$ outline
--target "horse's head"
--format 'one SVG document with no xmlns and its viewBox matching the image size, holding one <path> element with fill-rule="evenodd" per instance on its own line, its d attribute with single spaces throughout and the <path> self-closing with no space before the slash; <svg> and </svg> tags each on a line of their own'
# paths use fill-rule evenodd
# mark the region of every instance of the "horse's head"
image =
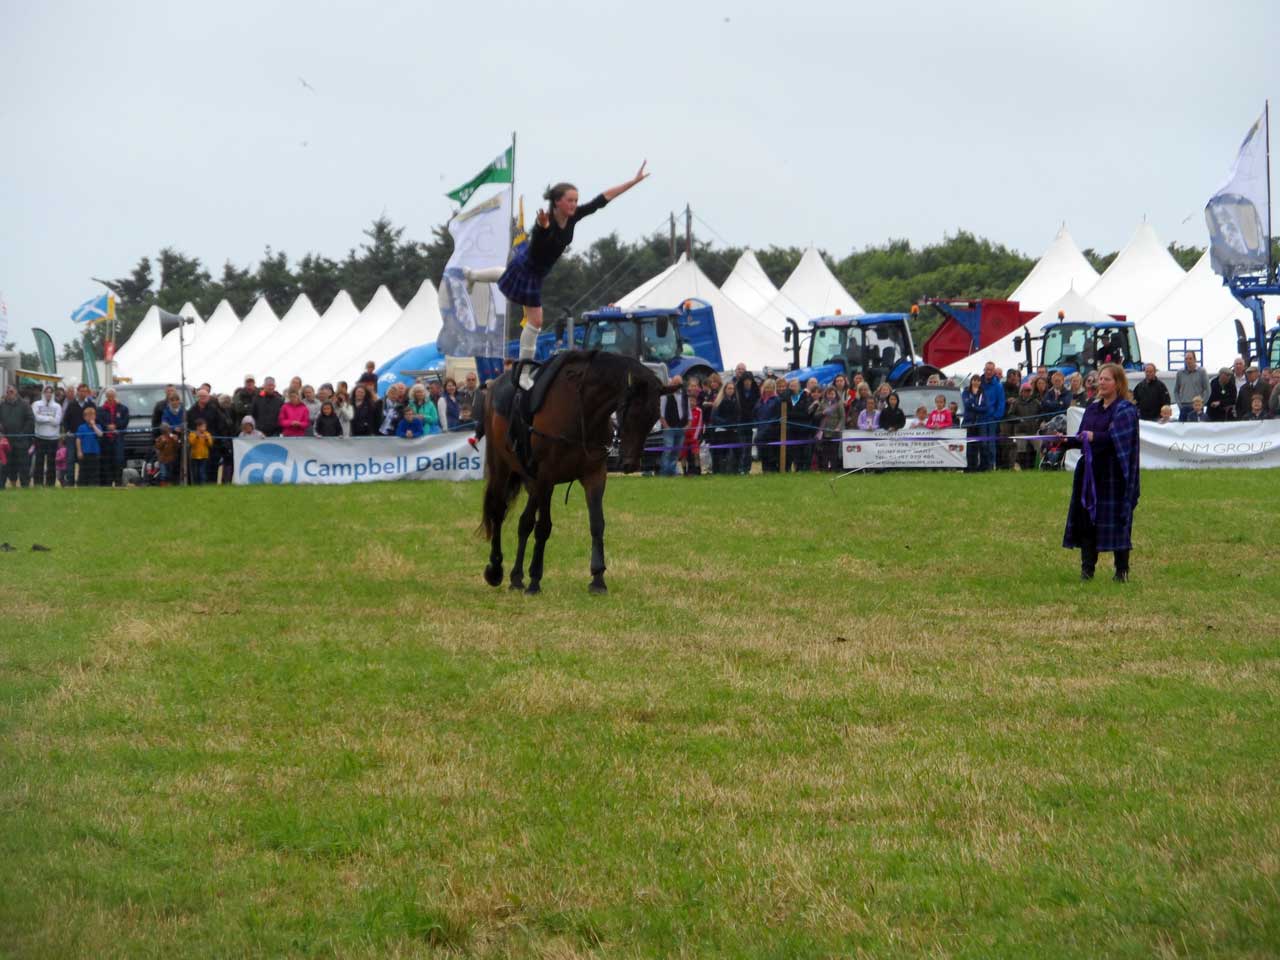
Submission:
<svg viewBox="0 0 1280 960">
<path fill-rule="evenodd" d="M 627 387 L 617 411 L 618 428 L 620 443 L 621 464 L 624 472 L 629 473 L 640 469 L 645 442 L 654 425 L 660 418 L 660 405 L 662 397 L 682 389 L 678 386 L 664 386 L 651 371 L 637 364 L 635 369 L 629 372 Z"/>
</svg>

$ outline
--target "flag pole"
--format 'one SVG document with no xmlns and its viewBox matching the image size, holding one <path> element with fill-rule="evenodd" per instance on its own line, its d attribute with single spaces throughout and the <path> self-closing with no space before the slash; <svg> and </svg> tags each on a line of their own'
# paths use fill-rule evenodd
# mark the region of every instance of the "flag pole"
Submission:
<svg viewBox="0 0 1280 960">
<path fill-rule="evenodd" d="M 1264 114 L 1265 118 L 1266 166 L 1267 200 L 1268 218 L 1267 229 L 1267 282 L 1270 283 L 1272 278 L 1272 210 L 1270 164 L 1269 113 L 1269 97 L 1265 102 Z"/>
<path fill-rule="evenodd" d="M 514 217 L 516 193 L 516 149 L 517 131 L 512 131 L 511 162 L 511 207 L 512 215 L 509 220 L 508 257 L 515 238 L 515 231 L 516 227 Z"/>
</svg>

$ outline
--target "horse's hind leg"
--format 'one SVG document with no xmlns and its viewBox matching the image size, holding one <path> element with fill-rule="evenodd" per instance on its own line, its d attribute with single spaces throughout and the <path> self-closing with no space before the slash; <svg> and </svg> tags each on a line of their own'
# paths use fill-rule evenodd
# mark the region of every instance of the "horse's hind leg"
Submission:
<svg viewBox="0 0 1280 960">
<path fill-rule="evenodd" d="M 527 497 L 526 506 L 519 519 L 517 552 L 510 577 L 510 590 L 524 590 L 524 561 L 527 541 L 535 525 L 538 503 L 537 498 L 531 494 Z"/>
<path fill-rule="evenodd" d="M 604 535 L 605 523 L 603 509 L 603 498 L 605 486 L 605 477 L 602 471 L 601 476 L 585 478 L 583 484 L 587 502 L 592 546 L 591 550 L 590 571 L 592 576 L 589 591 L 595 594 L 608 593 L 603 574 L 606 568 L 604 552 Z"/>
<path fill-rule="evenodd" d="M 529 569 L 529 583 L 526 589 L 526 594 L 535 594 L 540 592 L 540 582 L 542 578 L 545 547 L 551 533 L 552 525 L 550 512 L 552 488 L 539 486 L 530 494 L 531 500 L 536 497 L 538 511 L 534 532 L 535 540 L 532 558 Z"/>
<path fill-rule="evenodd" d="M 501 584 L 503 577 L 502 569 L 503 557 L 501 544 L 502 528 L 510 500 L 509 487 L 512 479 L 508 476 L 491 476 L 486 488 L 484 507 L 486 523 L 489 530 L 491 548 L 489 561 L 484 570 L 485 581 L 490 585 L 495 587 Z"/>
</svg>

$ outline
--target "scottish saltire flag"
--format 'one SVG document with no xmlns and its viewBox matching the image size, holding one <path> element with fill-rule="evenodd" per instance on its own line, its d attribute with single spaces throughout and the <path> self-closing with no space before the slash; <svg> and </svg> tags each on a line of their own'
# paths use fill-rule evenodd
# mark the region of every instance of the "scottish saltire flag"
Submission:
<svg viewBox="0 0 1280 960">
<path fill-rule="evenodd" d="M 468 200 L 480 186 L 489 183 L 512 183 L 514 168 L 513 146 L 508 148 L 468 182 L 445 195 L 464 206 Z"/>
<path fill-rule="evenodd" d="M 463 269 L 499 271 L 507 264 L 511 218 L 511 190 L 503 190 L 472 209 L 453 217 L 448 226 L 455 247 L 444 271 L 438 292 L 443 325 L 436 342 L 442 353 L 453 356 L 503 356 L 505 344 L 506 301 L 494 283 L 476 283 L 469 291 Z"/>
<path fill-rule="evenodd" d="M 1214 271 L 1227 278 L 1244 273 L 1263 270 L 1267 267 L 1270 226 L 1270 201 L 1267 180 L 1266 132 L 1265 114 L 1252 125 L 1241 146 L 1228 179 L 1210 199 L 1205 207 L 1205 216 L 1210 236 L 1211 263 Z"/>
<path fill-rule="evenodd" d="M 115 297 L 110 294 L 104 294 L 96 298 L 84 302 L 71 313 L 71 318 L 74 322 L 91 324 L 115 318 Z"/>
</svg>

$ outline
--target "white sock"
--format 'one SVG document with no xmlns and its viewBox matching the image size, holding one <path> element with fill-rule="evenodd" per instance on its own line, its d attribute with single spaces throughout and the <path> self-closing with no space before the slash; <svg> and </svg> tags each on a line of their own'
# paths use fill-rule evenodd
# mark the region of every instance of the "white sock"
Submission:
<svg viewBox="0 0 1280 960">
<path fill-rule="evenodd" d="M 519 344 L 519 359 L 524 360 L 532 360 L 536 353 L 537 339 L 541 331 L 531 323 L 526 323 L 521 333 Z"/>
</svg>

